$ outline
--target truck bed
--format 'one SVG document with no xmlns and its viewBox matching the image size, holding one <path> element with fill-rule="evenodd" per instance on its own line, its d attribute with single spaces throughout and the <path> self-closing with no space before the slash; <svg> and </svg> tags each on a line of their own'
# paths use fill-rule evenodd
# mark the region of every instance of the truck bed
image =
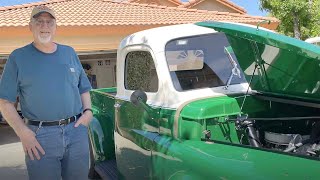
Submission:
<svg viewBox="0 0 320 180">
<path fill-rule="evenodd" d="M 89 128 L 90 132 L 90 139 L 94 153 L 95 157 L 91 157 L 95 160 L 94 170 L 100 175 L 102 179 L 117 179 L 117 168 L 116 164 L 115 155 L 114 137 L 113 133 L 114 129 L 114 110 L 115 96 L 117 92 L 117 88 L 104 88 L 102 89 L 94 89 L 90 91 L 92 106 L 94 113 L 94 118 L 91 123 Z"/>
<path fill-rule="evenodd" d="M 91 91 L 94 92 L 99 92 L 107 94 L 105 95 L 110 95 L 114 97 L 116 95 L 117 91 L 116 87 L 109 87 L 111 88 L 107 88 L 95 89 Z"/>
<path fill-rule="evenodd" d="M 109 118 L 113 120 L 114 115 L 114 111 L 111 109 L 114 109 L 115 97 L 117 90 L 116 88 L 112 87 L 113 88 L 109 88 L 95 89 L 90 91 L 91 98 L 92 102 L 92 108 L 97 111 L 96 114 L 100 114 L 101 113 L 106 114 L 110 117 Z"/>
</svg>

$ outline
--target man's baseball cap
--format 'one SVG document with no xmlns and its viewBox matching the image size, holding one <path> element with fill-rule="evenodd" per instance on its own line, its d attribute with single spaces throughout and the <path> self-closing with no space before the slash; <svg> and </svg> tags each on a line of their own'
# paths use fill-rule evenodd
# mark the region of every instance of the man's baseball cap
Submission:
<svg viewBox="0 0 320 180">
<path fill-rule="evenodd" d="M 54 11 L 46 6 L 42 5 L 43 6 L 37 6 L 33 8 L 30 19 L 38 17 L 41 13 L 47 13 L 51 15 L 52 17 L 52 18 L 56 19 L 56 17 Z"/>
</svg>

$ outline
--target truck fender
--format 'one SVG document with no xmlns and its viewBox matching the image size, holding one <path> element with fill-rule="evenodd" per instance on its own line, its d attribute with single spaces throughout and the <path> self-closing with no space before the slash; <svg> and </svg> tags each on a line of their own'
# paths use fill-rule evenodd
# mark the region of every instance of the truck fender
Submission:
<svg viewBox="0 0 320 180">
<path fill-rule="evenodd" d="M 90 122 L 88 130 L 89 130 L 89 136 L 91 143 L 93 151 L 93 154 L 96 161 L 101 161 L 105 160 L 103 146 L 103 142 L 105 138 L 103 132 L 100 122 L 94 117 L 93 118 L 91 122 Z"/>
</svg>

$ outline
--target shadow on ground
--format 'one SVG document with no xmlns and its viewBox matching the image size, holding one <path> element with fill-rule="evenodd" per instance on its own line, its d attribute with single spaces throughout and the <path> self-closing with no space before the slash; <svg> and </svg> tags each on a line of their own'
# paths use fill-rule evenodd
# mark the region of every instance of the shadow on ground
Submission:
<svg viewBox="0 0 320 180">
<path fill-rule="evenodd" d="M 0 179 L 7 180 L 11 179 L 18 180 L 27 180 L 28 178 L 25 168 L 25 166 L 21 165 L 22 166 L 10 167 L 0 167 Z"/>
<path fill-rule="evenodd" d="M 0 180 L 26 180 L 28 179 L 27 172 L 24 160 L 25 155 L 24 154 L 22 147 L 22 145 L 19 139 L 16 135 L 11 127 L 7 125 L 1 124 L 0 125 Z"/>
<path fill-rule="evenodd" d="M 17 136 L 13 130 L 9 125 L 0 124 L 0 145 L 8 144 L 13 143 L 20 142 L 19 138 Z"/>
</svg>

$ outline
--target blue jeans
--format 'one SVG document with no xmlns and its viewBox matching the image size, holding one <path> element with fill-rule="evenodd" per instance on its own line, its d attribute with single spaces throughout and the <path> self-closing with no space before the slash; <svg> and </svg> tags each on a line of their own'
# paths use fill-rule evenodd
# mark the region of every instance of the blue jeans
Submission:
<svg viewBox="0 0 320 180">
<path fill-rule="evenodd" d="M 64 180 L 88 180 L 89 158 L 89 154 L 88 131 L 86 126 L 81 125 L 76 128 L 74 126 L 74 122 L 67 125 L 55 126 L 43 126 L 41 127 L 29 125 L 29 128 L 35 132 L 37 140 L 45 151 L 45 155 L 41 155 L 41 160 L 31 160 L 27 154 L 25 157 L 29 178 L 31 180 L 61 180 L 61 178 Z"/>
</svg>

